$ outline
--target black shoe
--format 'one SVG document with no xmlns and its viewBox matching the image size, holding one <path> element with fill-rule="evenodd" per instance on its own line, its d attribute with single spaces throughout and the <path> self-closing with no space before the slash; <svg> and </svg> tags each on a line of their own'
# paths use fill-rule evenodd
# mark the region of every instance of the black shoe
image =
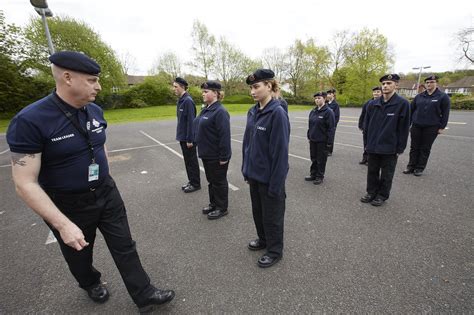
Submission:
<svg viewBox="0 0 474 315">
<path fill-rule="evenodd" d="M 366 194 L 365 196 L 361 197 L 360 201 L 364 203 L 368 203 L 374 200 L 376 196 L 371 194 Z"/>
<path fill-rule="evenodd" d="M 185 187 L 183 191 L 186 193 L 191 193 L 201 189 L 201 186 L 194 186 L 190 184 L 190 186 L 189 184 L 186 188 Z"/>
<path fill-rule="evenodd" d="M 190 185 L 190 182 L 186 183 L 185 185 L 181 186 L 182 191 L 183 190 Z"/>
<path fill-rule="evenodd" d="M 371 201 L 371 205 L 376 206 L 380 206 L 384 204 L 385 200 L 381 197 L 377 196 L 374 200 Z"/>
<path fill-rule="evenodd" d="M 139 306 L 139 310 L 141 313 L 145 313 L 150 312 L 153 310 L 154 306 L 164 304 L 171 301 L 175 296 L 175 292 L 172 290 L 166 290 L 156 289 L 155 291 L 147 300 L 142 306 Z"/>
<path fill-rule="evenodd" d="M 359 163 L 360 165 L 364 165 L 369 163 L 368 162 L 367 159 L 362 159 Z"/>
<path fill-rule="evenodd" d="M 316 178 L 313 183 L 314 185 L 318 185 L 322 183 L 323 183 L 323 178 Z"/>
<path fill-rule="evenodd" d="M 267 268 L 272 266 L 278 262 L 281 258 L 281 256 L 279 257 L 271 257 L 267 255 L 263 255 L 258 261 L 257 263 L 259 267 L 263 268 Z"/>
<path fill-rule="evenodd" d="M 93 286 L 86 289 L 88 296 L 95 302 L 99 303 L 103 303 L 107 301 L 109 297 L 109 293 L 105 286 L 101 283 L 98 284 Z"/>
<path fill-rule="evenodd" d="M 213 220 L 218 219 L 228 214 L 228 211 L 226 210 L 222 210 L 218 209 L 213 211 L 209 213 L 208 214 L 208 218 L 209 220 Z"/>
<path fill-rule="evenodd" d="M 260 239 L 256 239 L 254 240 L 249 242 L 248 247 L 248 249 L 255 251 L 261 250 L 266 248 L 266 244 L 260 241 Z"/>
<path fill-rule="evenodd" d="M 402 173 L 405 174 L 410 174 L 414 173 L 414 169 L 410 168 L 405 169 Z"/>
<path fill-rule="evenodd" d="M 305 179 L 305 181 L 314 181 L 316 179 L 315 176 L 313 176 L 309 175 L 311 176 L 307 176 L 303 179 Z"/>
<path fill-rule="evenodd" d="M 209 206 L 207 207 L 206 207 L 202 209 L 202 213 L 206 215 L 216 210 L 215 206 Z"/>
<path fill-rule="evenodd" d="M 422 176 L 423 170 L 421 169 L 415 169 L 413 173 L 414 173 L 414 176 L 418 176 L 416 177 Z"/>
</svg>

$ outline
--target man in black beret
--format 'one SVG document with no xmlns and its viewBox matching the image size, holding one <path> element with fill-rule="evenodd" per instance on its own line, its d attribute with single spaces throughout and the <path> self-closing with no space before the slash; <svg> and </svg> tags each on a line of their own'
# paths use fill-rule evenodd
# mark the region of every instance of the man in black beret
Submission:
<svg viewBox="0 0 474 315">
<path fill-rule="evenodd" d="M 397 94 L 396 91 L 400 77 L 396 74 L 389 74 L 380 78 L 382 89 L 382 97 L 376 99 L 369 103 L 367 108 L 367 112 L 365 116 L 363 134 L 365 139 L 368 156 L 367 194 L 360 199 L 363 203 L 370 203 L 374 206 L 381 206 L 389 197 L 398 156 L 403 153 L 406 148 L 410 122 L 410 107 L 408 101 Z"/>
<path fill-rule="evenodd" d="M 53 93 L 21 110 L 12 120 L 7 133 L 7 140 L 10 147 L 13 179 L 19 196 L 44 220 L 54 234 L 71 272 L 81 288 L 85 290 L 91 299 L 98 303 L 104 303 L 109 297 L 109 292 L 101 280 L 101 273 L 93 267 L 93 251 L 97 227 L 101 232 L 130 295 L 141 311 L 148 311 L 156 305 L 171 301 L 175 295 L 172 290 L 161 290 L 154 287 L 142 266 L 133 240 L 131 236 L 124 204 L 114 180 L 110 175 L 107 154 L 105 146 L 107 125 L 100 107 L 92 103 L 101 89 L 99 81 L 100 66 L 93 60 L 82 53 L 70 51 L 62 51 L 54 54 L 50 57 L 56 89 Z"/>
<path fill-rule="evenodd" d="M 188 182 L 180 188 L 186 193 L 191 193 L 200 189 L 201 189 L 200 178 L 200 173 L 198 160 L 196 150 L 194 143 L 193 128 L 193 122 L 196 116 L 196 111 L 195 104 L 191 96 L 187 93 L 188 85 L 187 81 L 181 77 L 177 77 L 173 83 L 174 94 L 179 97 L 177 104 L 177 123 L 176 140 L 179 141 L 182 150 L 188 179 Z"/>
<path fill-rule="evenodd" d="M 430 154 L 432 146 L 439 133 L 440 135 L 447 126 L 450 109 L 450 100 L 448 95 L 438 89 L 437 84 L 439 78 L 435 75 L 431 75 L 425 78 L 426 91 L 419 94 L 415 97 L 411 104 L 412 116 L 411 137 L 410 158 L 407 167 L 403 172 L 405 174 L 413 174 L 416 176 L 421 176 L 427 164 Z"/>
<path fill-rule="evenodd" d="M 368 104 L 382 95 L 382 90 L 380 86 L 375 86 L 377 87 L 372 88 L 372 93 L 373 97 L 364 104 L 360 115 L 358 124 L 359 130 L 363 132 L 364 121 L 367 109 Z M 358 163 L 362 165 L 367 165 L 368 161 L 367 158 L 368 156 L 366 150 L 365 151 L 366 143 L 364 139 L 364 150 L 362 160 Z"/>
<path fill-rule="evenodd" d="M 326 93 L 327 95 L 326 97 L 326 101 L 328 106 L 334 113 L 335 120 L 335 124 L 334 133 L 336 132 L 337 125 L 339 121 L 340 117 L 340 109 L 339 105 L 336 101 L 335 99 L 336 95 L 336 90 L 332 88 L 333 89 L 329 89 Z M 328 156 L 332 156 L 334 145 L 329 148 L 328 155 Z"/>
</svg>

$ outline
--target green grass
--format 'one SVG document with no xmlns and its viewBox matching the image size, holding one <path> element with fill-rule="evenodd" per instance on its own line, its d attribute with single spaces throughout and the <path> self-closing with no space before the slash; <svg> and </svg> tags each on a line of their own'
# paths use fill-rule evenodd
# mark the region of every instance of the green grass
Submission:
<svg viewBox="0 0 474 315">
<path fill-rule="evenodd" d="M 157 106 L 133 109 L 121 109 L 105 110 L 104 113 L 105 117 L 109 124 L 157 120 L 172 119 L 176 119 L 176 105 L 166 105 L 162 106 Z M 247 112 L 249 108 L 254 105 L 248 104 L 230 104 L 226 105 L 224 102 L 224 105 L 231 115 L 234 114 L 242 114 Z M 0 133 L 5 133 L 10 122 L 10 119 L 0 119 Z M 307 110 L 311 108 L 311 106 L 299 105 L 289 105 L 289 111 Z M 197 113 L 201 110 L 197 107 Z"/>
</svg>

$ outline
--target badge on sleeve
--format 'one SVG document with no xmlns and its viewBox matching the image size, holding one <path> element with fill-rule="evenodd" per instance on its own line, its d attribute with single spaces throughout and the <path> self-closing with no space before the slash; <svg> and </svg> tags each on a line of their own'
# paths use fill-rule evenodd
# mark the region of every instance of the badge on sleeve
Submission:
<svg viewBox="0 0 474 315">
<path fill-rule="evenodd" d="M 90 163 L 88 170 L 88 180 L 89 182 L 94 181 L 99 179 L 99 165 L 95 163 L 91 164 Z"/>
</svg>

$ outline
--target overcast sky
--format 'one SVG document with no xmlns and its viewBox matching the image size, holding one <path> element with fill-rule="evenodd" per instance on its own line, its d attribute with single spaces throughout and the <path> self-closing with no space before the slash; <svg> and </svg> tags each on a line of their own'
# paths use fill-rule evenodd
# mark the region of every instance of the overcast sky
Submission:
<svg viewBox="0 0 474 315">
<path fill-rule="evenodd" d="M 411 72 L 412 67 L 431 65 L 431 71 L 443 71 L 466 68 L 466 64 L 457 62 L 455 33 L 463 28 L 473 27 L 474 6 L 471 0 L 431 1 L 372 1 L 345 1 L 335 0 L 322 2 L 315 0 L 267 0 L 201 1 L 197 0 L 165 1 L 141 0 L 129 1 L 113 0 L 48 0 L 48 5 L 55 15 L 68 16 L 82 20 L 90 26 L 119 54 L 130 53 L 136 60 L 134 74 L 146 74 L 160 54 L 173 51 L 184 60 L 190 60 L 192 23 L 196 18 L 205 24 L 213 35 L 223 36 L 252 58 L 259 58 L 264 48 L 275 47 L 286 48 L 297 38 L 304 40 L 315 37 L 317 44 L 330 45 L 332 34 L 342 30 L 358 31 L 365 27 L 378 30 L 387 37 L 395 56 L 394 72 Z M 27 0 L 1 0 L 0 9 L 4 11 L 7 22 L 25 26 L 31 17 L 39 18 Z"/>
</svg>

